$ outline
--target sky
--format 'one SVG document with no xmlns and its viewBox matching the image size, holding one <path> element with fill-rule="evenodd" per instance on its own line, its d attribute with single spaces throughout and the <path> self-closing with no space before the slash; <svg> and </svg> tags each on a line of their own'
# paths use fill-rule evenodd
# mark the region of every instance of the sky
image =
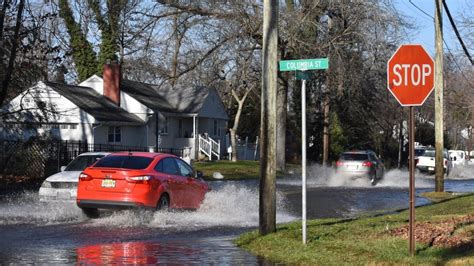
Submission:
<svg viewBox="0 0 474 266">
<path fill-rule="evenodd" d="M 395 8 L 419 29 L 407 32 L 414 34 L 409 34 L 407 42 L 411 43 L 422 44 L 427 51 L 434 57 L 435 51 L 435 32 L 433 19 L 435 6 L 435 0 L 410 0 L 398 0 L 394 0 Z M 443 9 L 443 30 L 444 38 L 450 50 L 454 53 L 462 49 L 447 16 L 444 7 Z M 466 15 L 474 13 L 471 11 L 466 11 L 468 7 L 468 3 L 473 0 L 446 0 L 446 3 L 454 20 L 459 30 L 460 30 L 460 24 L 456 19 L 460 17 L 461 12 Z M 472 57 L 474 53 L 473 47 L 468 47 Z M 461 32 L 461 36 L 465 42 L 467 37 L 468 36 L 463 36 Z M 445 52 L 447 52 L 446 44 L 442 44 L 444 45 Z M 421 10 L 422 10 L 428 14 L 424 14 Z M 471 2 L 470 7 L 474 6 Z M 418 10 L 414 5 L 418 6 Z"/>
</svg>

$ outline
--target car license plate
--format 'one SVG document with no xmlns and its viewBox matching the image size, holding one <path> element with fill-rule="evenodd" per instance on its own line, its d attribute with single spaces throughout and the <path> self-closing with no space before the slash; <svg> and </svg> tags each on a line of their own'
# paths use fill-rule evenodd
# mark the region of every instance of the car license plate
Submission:
<svg viewBox="0 0 474 266">
<path fill-rule="evenodd" d="M 434 171 L 434 167 L 428 167 L 429 172 L 430 171 Z"/>
<path fill-rule="evenodd" d="M 109 179 L 103 179 L 102 182 L 102 187 L 107 188 L 114 188 L 115 186 L 115 180 Z"/>
</svg>

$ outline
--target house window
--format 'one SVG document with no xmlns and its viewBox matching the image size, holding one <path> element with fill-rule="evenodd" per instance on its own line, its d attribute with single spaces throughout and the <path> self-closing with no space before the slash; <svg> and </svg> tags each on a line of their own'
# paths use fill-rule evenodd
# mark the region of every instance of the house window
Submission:
<svg viewBox="0 0 474 266">
<path fill-rule="evenodd" d="M 120 127 L 116 127 L 112 126 L 108 128 L 108 142 L 111 143 L 120 143 L 121 141 L 121 129 Z"/>
<path fill-rule="evenodd" d="M 68 124 L 61 124 L 60 127 L 62 129 L 68 129 Z"/>
<path fill-rule="evenodd" d="M 77 128 L 77 124 L 70 124 L 70 129 L 76 129 Z"/>
<path fill-rule="evenodd" d="M 216 120 L 214 120 L 213 129 L 213 135 L 216 136 L 218 135 L 219 128 L 218 127 L 218 121 Z"/>
</svg>

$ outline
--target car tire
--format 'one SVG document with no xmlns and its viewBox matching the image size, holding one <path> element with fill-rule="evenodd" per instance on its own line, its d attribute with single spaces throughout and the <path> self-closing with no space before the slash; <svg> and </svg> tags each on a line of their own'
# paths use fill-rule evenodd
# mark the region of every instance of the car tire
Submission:
<svg viewBox="0 0 474 266">
<path fill-rule="evenodd" d="M 157 204 L 156 210 L 168 210 L 170 206 L 170 200 L 168 194 L 163 194 L 160 198 Z"/>
<path fill-rule="evenodd" d="M 374 186 L 378 183 L 377 182 L 376 174 L 369 176 L 370 180 L 372 186 Z"/>
<path fill-rule="evenodd" d="M 445 172 L 445 177 L 448 177 L 450 173 L 449 169 L 446 169 Z"/>
<path fill-rule="evenodd" d="M 100 217 L 99 216 L 99 212 L 97 208 L 81 208 L 83 214 L 89 218 L 93 218 L 92 219 Z"/>
</svg>

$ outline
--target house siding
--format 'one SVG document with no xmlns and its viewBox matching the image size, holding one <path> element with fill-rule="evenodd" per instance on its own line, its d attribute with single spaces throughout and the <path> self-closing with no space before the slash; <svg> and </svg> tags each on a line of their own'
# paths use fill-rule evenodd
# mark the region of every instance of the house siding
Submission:
<svg viewBox="0 0 474 266">
<path fill-rule="evenodd" d="M 42 82 L 27 90 L 12 100 L 5 106 L 11 111 L 20 106 L 20 100 L 24 99 L 23 103 L 27 108 L 34 104 L 37 99 L 52 105 L 56 110 L 55 114 L 42 118 L 42 123 L 24 122 L 27 120 L 5 121 L 12 123 L 7 126 L 0 126 L 0 135 L 8 139 L 27 139 L 32 136 L 43 135 L 51 135 L 60 139 L 70 141 L 83 141 L 92 144 L 108 144 L 108 131 L 109 125 L 97 121 L 94 117 L 81 109 L 72 102 Z M 196 116 L 197 133 L 202 135 L 206 133 L 213 139 L 224 144 L 228 117 L 224 106 L 216 90 L 211 89 L 201 108 L 195 106 L 199 113 L 160 113 L 159 127 L 161 131 L 165 122 L 165 114 L 168 120 L 167 133 L 161 133 L 159 145 L 160 148 L 172 148 L 177 149 L 192 148 L 191 154 L 194 158 L 195 139 L 193 135 L 193 116 Z M 121 102 L 120 107 L 144 120 L 146 125 L 130 126 L 121 126 L 121 140 L 118 144 L 125 146 L 156 147 L 156 116 L 155 112 L 126 93 L 121 92 Z M 103 96 L 103 80 L 98 76 L 94 75 L 79 85 L 90 87 Z M 214 120 L 218 123 L 219 134 L 214 134 Z M 221 144 L 221 150 L 225 152 L 225 147 Z M 42 115 L 37 110 L 35 115 Z M 181 133 L 179 124 L 181 119 Z"/>
<path fill-rule="evenodd" d="M 217 92 L 215 89 L 210 89 L 209 92 L 208 96 L 205 101 L 199 113 L 199 117 L 210 118 L 214 118 L 218 119 L 227 120 L 229 119 L 224 105 L 223 105 L 222 101 Z"/>
<path fill-rule="evenodd" d="M 9 111 L 19 110 L 21 105 L 26 109 L 33 109 L 28 111 L 39 119 L 34 120 L 28 119 L 28 116 L 24 114 L 16 120 L 8 120 L 4 122 L 10 126 L 3 126 L 0 134 L 2 138 L 9 139 L 26 140 L 31 137 L 48 135 L 65 140 L 89 141 L 93 138 L 91 132 L 92 124 L 96 122 L 95 118 L 83 111 L 72 102 L 41 82 L 36 85 L 26 90 L 9 102 L 6 108 Z M 54 112 L 44 113 L 37 109 L 36 101 L 46 102 L 48 106 L 53 106 Z"/>
<path fill-rule="evenodd" d="M 112 144 L 128 146 L 133 146 L 146 147 L 146 132 L 145 127 L 129 126 L 120 126 L 121 130 L 121 142 L 112 143 L 108 142 L 108 131 L 110 126 L 106 125 L 102 125 L 95 127 L 94 132 L 95 136 L 95 140 L 94 144 Z"/>
</svg>

